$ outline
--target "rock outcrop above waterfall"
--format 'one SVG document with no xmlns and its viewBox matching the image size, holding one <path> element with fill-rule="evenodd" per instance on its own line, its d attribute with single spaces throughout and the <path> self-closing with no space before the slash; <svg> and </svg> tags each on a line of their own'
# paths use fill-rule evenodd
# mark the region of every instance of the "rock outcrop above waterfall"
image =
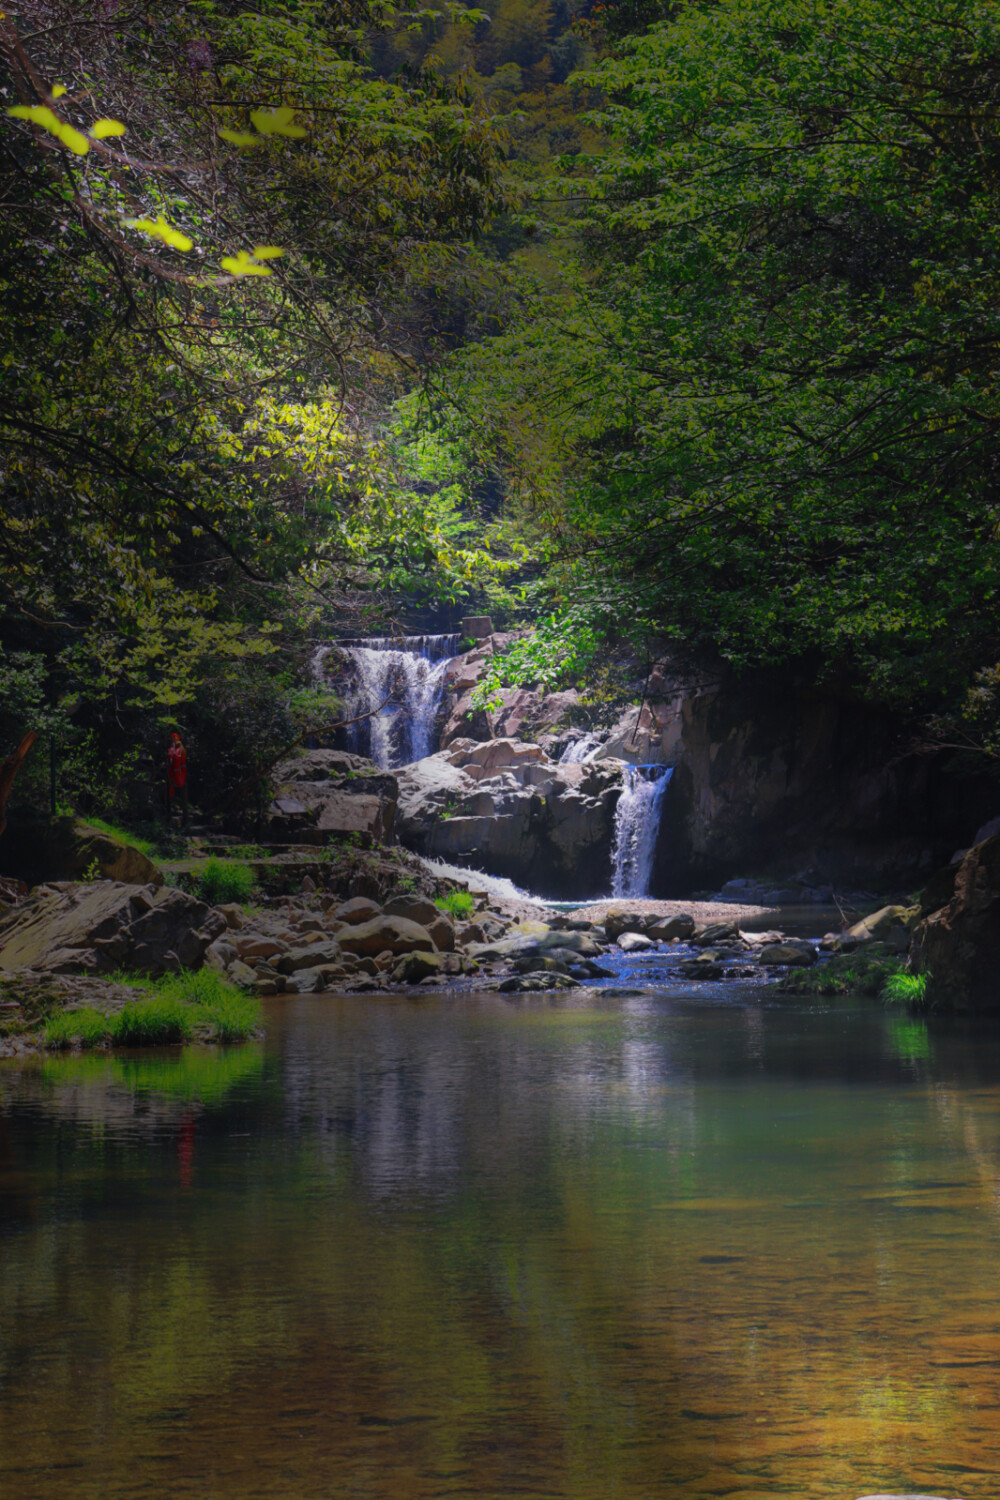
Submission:
<svg viewBox="0 0 1000 1500">
<path fill-rule="evenodd" d="M 367 843 L 384 844 L 393 841 L 398 787 L 395 775 L 379 769 L 371 760 L 353 753 L 329 749 L 313 749 L 278 766 L 276 773 L 276 791 L 269 822 L 271 835 L 324 842 L 329 835 L 360 835 Z"/>
<path fill-rule="evenodd" d="M 622 766 L 616 762 L 557 764 L 539 747 L 504 738 L 485 742 L 457 738 L 444 750 L 399 771 L 398 833 L 402 842 L 418 852 L 481 867 L 550 898 L 584 898 L 609 889 L 615 808 L 622 791 Z"/>
</svg>

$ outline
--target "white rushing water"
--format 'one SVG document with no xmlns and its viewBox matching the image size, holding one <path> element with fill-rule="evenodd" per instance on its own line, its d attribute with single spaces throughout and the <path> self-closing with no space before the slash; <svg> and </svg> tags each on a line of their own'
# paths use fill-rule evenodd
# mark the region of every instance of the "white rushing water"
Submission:
<svg viewBox="0 0 1000 1500">
<path fill-rule="evenodd" d="M 665 766 L 626 766 L 625 771 L 625 786 L 616 808 L 612 861 L 612 892 L 614 897 L 643 897 L 648 894 L 666 789 L 672 777 L 672 768 Z"/>
<path fill-rule="evenodd" d="M 541 907 L 549 904 L 544 899 L 521 889 L 506 877 L 493 876 L 474 868 L 457 866 L 439 859 L 421 856 L 422 863 L 437 878 L 448 879 L 471 889 L 485 891 L 489 896 L 511 901 L 515 900 Z"/>
<path fill-rule="evenodd" d="M 602 743 L 601 737 L 595 734 L 588 733 L 566 746 L 560 757 L 560 763 L 566 764 L 575 763 L 581 763 L 591 758 Z"/>
<path fill-rule="evenodd" d="M 373 759 L 380 768 L 391 769 L 423 758 L 433 753 L 435 724 L 447 668 L 457 651 L 459 640 L 454 634 L 395 638 L 369 638 L 362 643 L 342 646 L 340 651 L 354 663 L 354 684 L 344 695 L 345 719 L 367 714 L 372 716 L 350 726 L 347 731 L 352 749 Z"/>
</svg>

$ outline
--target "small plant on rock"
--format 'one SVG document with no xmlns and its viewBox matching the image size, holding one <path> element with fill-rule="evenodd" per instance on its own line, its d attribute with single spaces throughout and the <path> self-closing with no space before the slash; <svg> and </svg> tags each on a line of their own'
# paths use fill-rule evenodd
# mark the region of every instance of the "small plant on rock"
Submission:
<svg viewBox="0 0 1000 1500">
<path fill-rule="evenodd" d="M 910 1006 L 916 1008 L 926 1005 L 927 976 L 923 974 L 915 974 L 900 972 L 888 976 L 882 991 L 883 998 L 890 1004 Z"/>
<path fill-rule="evenodd" d="M 473 915 L 475 904 L 472 896 L 468 890 L 456 889 L 441 897 L 436 898 L 435 904 L 441 909 L 460 919 L 468 919 Z"/>
<path fill-rule="evenodd" d="M 254 874 L 248 866 L 239 862 L 211 857 L 206 862 L 203 868 L 194 874 L 199 896 L 210 904 L 217 905 L 233 902 L 244 903 L 250 899 L 254 888 Z"/>
</svg>

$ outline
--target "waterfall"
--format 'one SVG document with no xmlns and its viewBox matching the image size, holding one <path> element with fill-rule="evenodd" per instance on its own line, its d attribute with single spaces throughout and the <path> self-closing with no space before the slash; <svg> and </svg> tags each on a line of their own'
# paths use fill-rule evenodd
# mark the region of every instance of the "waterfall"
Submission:
<svg viewBox="0 0 1000 1500">
<path fill-rule="evenodd" d="M 353 663 L 353 681 L 344 692 L 344 718 L 353 718 L 381 707 L 381 711 L 348 727 L 351 749 L 370 756 L 380 768 L 389 769 L 418 760 L 433 753 L 435 723 L 440 703 L 447 666 L 459 647 L 458 635 L 433 635 L 395 638 L 377 637 L 339 643 L 340 650 Z"/>
<path fill-rule="evenodd" d="M 612 859 L 613 875 L 612 887 L 614 897 L 643 897 L 648 894 L 665 793 L 674 769 L 660 764 L 625 767 L 625 786 L 616 808 Z"/>
<path fill-rule="evenodd" d="M 587 733 L 567 745 L 560 756 L 560 764 L 580 763 L 591 758 L 602 743 L 601 737 L 595 734 Z"/>
</svg>

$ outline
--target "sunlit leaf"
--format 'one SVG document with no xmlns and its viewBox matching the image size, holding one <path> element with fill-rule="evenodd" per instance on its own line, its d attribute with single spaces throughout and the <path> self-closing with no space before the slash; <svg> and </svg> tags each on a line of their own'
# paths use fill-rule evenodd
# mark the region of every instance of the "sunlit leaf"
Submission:
<svg viewBox="0 0 1000 1500">
<path fill-rule="evenodd" d="M 57 84 L 52 87 L 50 98 L 57 99 L 68 93 L 65 85 Z"/>
<path fill-rule="evenodd" d="M 91 129 L 91 135 L 98 140 L 125 134 L 126 128 L 124 124 L 119 121 L 109 118 L 104 118 L 95 122 Z"/>
<path fill-rule="evenodd" d="M 286 253 L 282 248 L 274 246 L 256 246 L 253 251 L 253 255 L 256 260 L 263 260 L 281 257 Z"/>
<path fill-rule="evenodd" d="M 227 256 L 222 258 L 221 263 L 223 269 L 235 276 L 244 276 L 248 275 L 265 276 L 272 275 L 270 269 L 255 262 L 246 251 L 240 250 L 236 256 Z"/>
<path fill-rule="evenodd" d="M 11 117 L 24 119 L 48 131 L 77 155 L 86 155 L 90 150 L 90 143 L 83 134 L 61 119 L 47 106 L 9 106 L 7 112 Z"/>
<path fill-rule="evenodd" d="M 234 145 L 243 149 L 258 147 L 261 143 L 259 138 L 246 132 L 241 132 L 227 128 L 220 128 L 218 133 L 224 139 Z"/>
<path fill-rule="evenodd" d="M 161 213 L 155 221 L 149 218 L 126 220 L 127 227 L 136 229 L 180 251 L 190 251 L 194 242 L 186 235 L 169 224 Z"/>
<path fill-rule="evenodd" d="M 306 128 L 291 123 L 295 112 L 288 106 L 281 106 L 271 110 L 259 110 L 251 112 L 251 120 L 256 129 L 263 135 L 275 134 L 291 138 L 304 138 L 307 133 Z"/>
</svg>

